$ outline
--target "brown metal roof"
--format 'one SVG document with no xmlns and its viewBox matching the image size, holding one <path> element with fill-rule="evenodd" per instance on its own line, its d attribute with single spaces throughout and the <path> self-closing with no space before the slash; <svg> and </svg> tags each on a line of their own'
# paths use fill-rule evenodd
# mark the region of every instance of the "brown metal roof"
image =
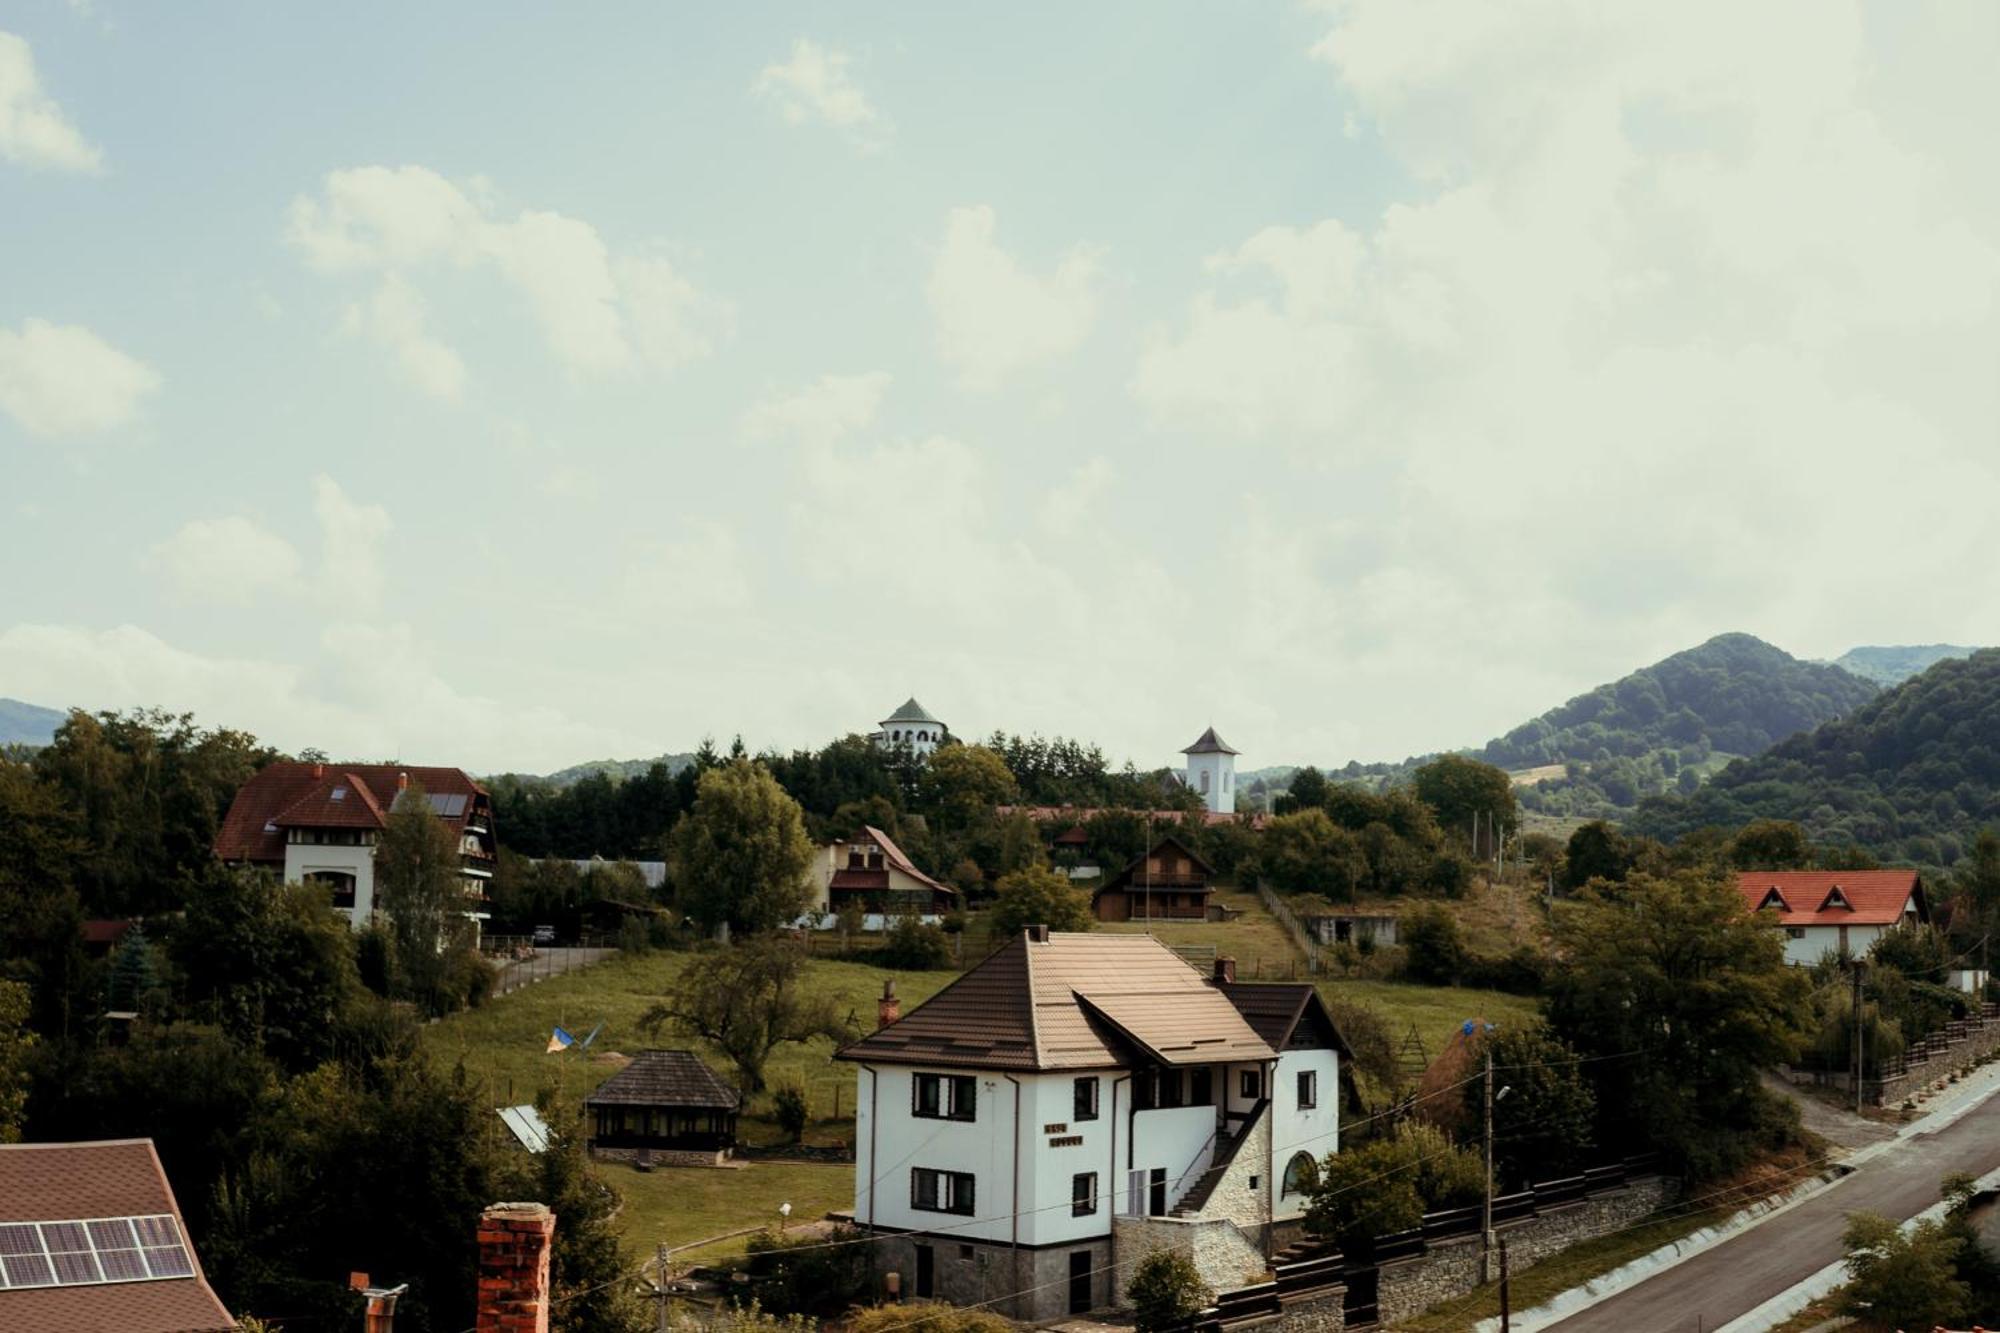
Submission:
<svg viewBox="0 0 2000 1333">
<path fill-rule="evenodd" d="M 842 1049 L 840 1059 L 1032 1070 L 1129 1066 L 1140 1051 L 1168 1063 L 1269 1059 L 1275 1054 L 1222 994 L 1162 943 L 1150 936 L 1052 933 L 1043 941 L 1022 934 L 899 1021 Z"/>
<path fill-rule="evenodd" d="M 170 1214 L 179 1228 L 195 1271 L 193 1277 L 27 1289 L 0 1287 L 0 1329 L 58 1333 L 232 1333 L 237 1325 L 208 1285 L 170 1187 L 149 1139 L 79 1143 L 0 1146 L 0 1222 L 77 1221 L 114 1217 Z"/>
<path fill-rule="evenodd" d="M 1217 986 L 1264 1041 L 1275 1049 L 1283 1050 L 1290 1043 L 1303 1022 L 1310 1027 L 1322 1027 L 1335 1049 L 1351 1058 L 1351 1051 L 1314 986 L 1307 983 L 1265 983 L 1219 982 Z"/>
<path fill-rule="evenodd" d="M 586 1105 L 632 1105 L 690 1107 L 734 1110 L 739 1106 L 740 1096 L 693 1053 L 683 1050 L 646 1049 L 584 1099 Z"/>
</svg>

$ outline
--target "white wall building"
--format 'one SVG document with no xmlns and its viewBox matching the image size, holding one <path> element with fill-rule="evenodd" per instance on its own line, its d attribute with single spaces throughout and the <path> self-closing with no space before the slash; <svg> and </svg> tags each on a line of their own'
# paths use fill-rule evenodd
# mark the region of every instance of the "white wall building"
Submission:
<svg viewBox="0 0 2000 1333">
<path fill-rule="evenodd" d="M 1230 814 L 1235 811 L 1235 758 L 1240 752 L 1227 745 L 1210 726 L 1193 744 L 1182 751 L 1187 758 L 1187 783 L 1202 797 L 1208 812 Z"/>
<path fill-rule="evenodd" d="M 886 833 L 870 825 L 850 837 L 833 840 L 818 849 L 807 872 L 813 907 L 796 924 L 803 928 L 832 929 L 838 924 L 838 914 L 850 905 L 862 909 L 864 931 L 885 930 L 898 914 L 914 914 L 931 924 L 964 905 L 961 891 L 922 872 Z"/>
<path fill-rule="evenodd" d="M 1738 877 L 1738 888 L 1750 910 L 1768 915 L 1773 927 L 1784 931 L 1786 962 L 1807 967 L 1829 954 L 1841 957 L 1864 957 L 1877 939 L 1892 930 L 1929 922 L 1929 910 L 1920 877 L 1915 870 L 1878 870 L 1870 871 L 1742 871 Z"/>
<path fill-rule="evenodd" d="M 870 738 L 879 748 L 892 750 L 904 747 L 920 758 L 929 756 L 943 740 L 946 733 L 946 726 L 926 710 L 913 696 L 879 724 L 879 730 L 871 733 Z"/>
<path fill-rule="evenodd" d="M 855 1222 L 887 1237 L 872 1247 L 883 1267 L 900 1272 L 905 1292 L 968 1304 L 992 1301 L 1018 1319 L 1043 1320 L 1120 1301 L 1134 1262 L 1165 1246 L 1193 1255 L 1218 1290 L 1252 1280 L 1268 1263 L 1272 1225 L 1302 1215 L 1309 1165 L 1337 1148 L 1342 1040 L 1312 986 L 1239 984 L 1227 959 L 1205 978 L 1151 936 L 1050 934 L 1033 927 L 904 1018 L 885 1011 L 884 1025 L 838 1055 L 858 1065 Z"/>
</svg>

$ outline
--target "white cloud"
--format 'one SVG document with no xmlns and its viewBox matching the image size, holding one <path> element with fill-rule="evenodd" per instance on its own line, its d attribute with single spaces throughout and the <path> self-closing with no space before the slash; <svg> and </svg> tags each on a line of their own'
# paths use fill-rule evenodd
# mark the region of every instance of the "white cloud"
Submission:
<svg viewBox="0 0 2000 1333">
<path fill-rule="evenodd" d="M 748 553 L 729 527 L 711 520 L 694 522 L 675 538 L 638 543 L 623 561 L 624 605 L 637 615 L 667 617 L 670 622 L 681 617 L 711 617 L 752 614 L 754 590 L 747 568 Z"/>
<path fill-rule="evenodd" d="M 1079 347 L 1097 315 L 1097 261 L 1093 251 L 1071 248 L 1048 277 L 1037 276 L 995 243 L 995 214 L 989 206 L 953 208 L 926 288 L 941 355 L 970 387 L 990 388 L 1023 369 L 1061 357 Z"/>
<path fill-rule="evenodd" d="M 551 211 L 529 210 L 509 219 L 498 215 L 483 181 L 461 188 L 426 167 L 368 166 L 329 172 L 320 197 L 300 196 L 291 207 L 287 238 L 311 267 L 328 274 L 379 273 L 406 285 L 431 267 L 493 272 L 526 301 L 550 353 L 572 376 L 591 377 L 622 373 L 644 366 L 667 370 L 707 354 L 729 325 L 727 305 L 703 295 L 665 260 L 653 255 L 615 255 L 592 224 Z M 358 323 L 397 352 L 409 374 L 429 390 L 463 381 L 455 353 L 446 361 L 443 344 L 421 333 L 415 343 L 403 334 L 408 320 L 369 318 Z M 407 315 L 416 299 L 413 286 L 392 312 Z M 379 304 L 392 289 L 385 285 L 374 298 Z"/>
<path fill-rule="evenodd" d="M 428 333 L 426 304 L 420 294 L 396 272 L 387 273 L 371 297 L 349 307 L 345 323 L 349 331 L 369 336 L 394 351 L 405 376 L 417 387 L 435 397 L 454 402 L 461 398 L 466 377 L 464 362 L 456 351 Z"/>
<path fill-rule="evenodd" d="M 127 425 L 137 417 L 143 400 L 158 389 L 162 378 L 151 367 L 110 345 L 87 328 L 28 318 L 18 332 L 0 327 L 0 406 L 31 434 L 49 436 L 95 433 Z"/>
<path fill-rule="evenodd" d="M 232 516 L 214 519 L 197 519 L 184 524 L 173 536 L 151 548 L 149 564 L 160 572 L 179 595 L 189 600 L 247 607 L 266 591 L 283 592 L 296 586 L 300 572 L 300 556 L 289 542 L 247 517 Z"/>
<path fill-rule="evenodd" d="M 741 432 L 751 440 L 790 438 L 809 443 L 828 444 L 875 423 L 892 377 L 884 371 L 851 375 L 825 374 L 812 384 L 790 392 L 767 396 L 742 415 Z"/>
<path fill-rule="evenodd" d="M 379 505 L 356 504 L 334 480 L 323 474 L 313 478 L 314 511 L 321 533 L 321 565 L 319 580 L 322 598 L 331 606 L 367 612 L 379 605 L 386 580 L 382 546 L 392 527 L 388 512 Z"/>
<path fill-rule="evenodd" d="M 787 121 L 796 125 L 816 121 L 842 132 L 856 147 L 869 152 L 879 148 L 887 137 L 888 125 L 847 71 L 851 57 L 837 47 L 824 46 L 801 37 L 795 40 L 789 61 L 767 65 L 752 84 L 752 93 L 775 105 Z"/>
<path fill-rule="evenodd" d="M 1045 526 L 1057 533 L 1069 533 L 1091 525 L 1104 496 L 1108 493 L 1116 476 L 1116 468 L 1102 455 L 1091 458 L 1074 469 L 1066 479 L 1048 494 L 1043 503 L 1041 517 Z"/>
<path fill-rule="evenodd" d="M 101 153 L 66 117 L 60 107 L 42 91 L 31 48 L 26 40 L 15 34 L 0 30 L 0 158 L 23 165 L 81 172 L 97 172 L 101 166 Z"/>
</svg>

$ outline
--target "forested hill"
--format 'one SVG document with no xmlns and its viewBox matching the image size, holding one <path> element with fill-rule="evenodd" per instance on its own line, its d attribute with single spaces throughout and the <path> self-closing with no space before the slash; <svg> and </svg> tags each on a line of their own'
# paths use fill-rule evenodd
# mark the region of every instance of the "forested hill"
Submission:
<svg viewBox="0 0 2000 1333">
<path fill-rule="evenodd" d="M 1628 811 L 1646 796 L 1672 791 L 1691 792 L 1706 774 L 1732 757 L 1760 753 L 1784 738 L 1848 714 L 1875 695 L 1878 687 L 1834 665 L 1803 661 L 1749 634 L 1726 633 L 1577 697 L 1489 743 L 1476 757 L 1514 771 L 1563 764 L 1567 772 L 1523 790 L 1524 805 L 1553 814 L 1595 816 Z"/>
<path fill-rule="evenodd" d="M 65 714 L 58 710 L 38 706 L 9 698 L 0 697 L 0 746 L 19 745 L 43 746 L 50 742 L 57 727 L 63 722 Z"/>
<path fill-rule="evenodd" d="M 555 787 L 566 788 L 585 778 L 601 774 L 616 782 L 646 774 L 654 764 L 665 764 L 672 775 L 695 763 L 695 754 L 667 754 L 648 759 L 626 760 L 606 759 L 581 763 L 547 775 L 542 780 Z"/>
<path fill-rule="evenodd" d="M 1972 647 L 1943 644 L 1913 646 L 1862 646 L 1851 649 L 1834 661 L 1835 665 L 1884 687 L 1899 684 L 1942 660 L 1967 657 L 1978 649 Z"/>
<path fill-rule="evenodd" d="M 1670 838 L 1707 825 L 1736 826 L 1756 817 L 1796 820 L 1822 845 L 1855 844 L 1883 860 L 1937 866 L 1955 863 L 1981 827 L 2000 824 L 2000 649 L 1985 649 L 1966 658 L 1945 660 L 1860 708 L 1851 716 L 1782 742 L 1765 754 L 1730 764 L 1695 794 L 1648 801 L 1631 824 L 1637 831 Z"/>
</svg>

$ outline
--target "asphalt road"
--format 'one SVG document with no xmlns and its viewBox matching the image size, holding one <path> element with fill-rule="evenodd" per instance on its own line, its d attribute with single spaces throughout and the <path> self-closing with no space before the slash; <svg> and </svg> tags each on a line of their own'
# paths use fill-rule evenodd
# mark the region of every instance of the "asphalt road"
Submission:
<svg viewBox="0 0 2000 1333">
<path fill-rule="evenodd" d="M 1916 1136 L 1861 1165 L 1848 1179 L 1751 1229 L 1567 1319 L 1548 1326 L 1566 1333 L 1710 1333 L 1798 1283 L 1843 1256 L 1841 1236 L 1848 1213 L 1863 1210 L 1903 1220 L 1938 1202 L 1940 1179 L 1955 1171 L 1979 1176 L 2000 1168 L 2000 1095 L 1995 1095 L 1935 1134 Z"/>
</svg>

